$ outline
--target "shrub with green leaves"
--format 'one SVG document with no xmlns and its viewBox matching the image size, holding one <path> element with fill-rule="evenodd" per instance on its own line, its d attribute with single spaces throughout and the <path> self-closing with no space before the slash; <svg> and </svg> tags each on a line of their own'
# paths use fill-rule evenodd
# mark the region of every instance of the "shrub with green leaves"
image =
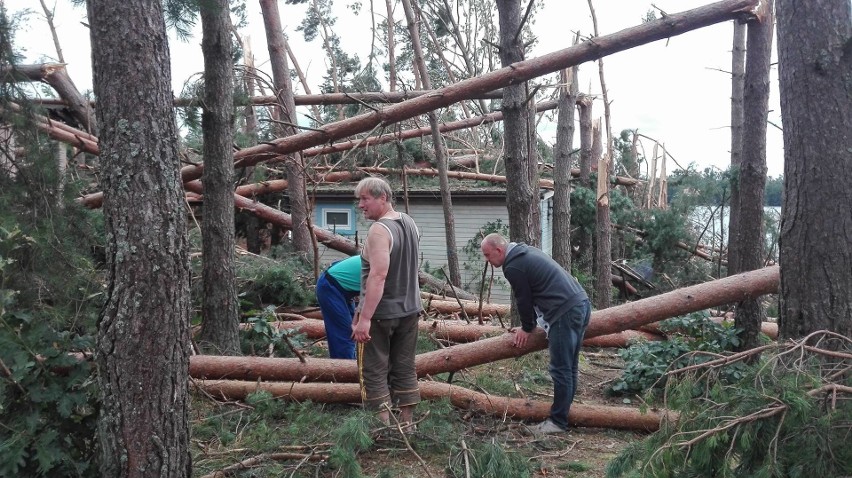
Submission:
<svg viewBox="0 0 852 478">
<path fill-rule="evenodd" d="M 49 247 L 40 245 L 15 225 L 9 228 L 0 226 L 0 424 L 0 476 L 98 476 L 95 455 L 95 438 L 97 410 L 97 391 L 90 362 L 83 360 L 81 353 L 92 350 L 94 339 L 85 333 L 85 324 L 70 320 L 65 315 L 69 310 L 63 291 L 52 287 L 36 299 L 30 294 L 20 294 L 16 286 L 22 284 L 22 277 L 35 277 L 25 259 Z M 89 305 L 84 300 L 77 304 L 85 317 Z M 47 267 L 40 274 L 56 272 L 56 268 Z M 4 218 L 0 218 L 0 224 L 9 224 Z M 61 270 L 67 264 L 57 266 Z"/>
<path fill-rule="evenodd" d="M 640 394 L 655 388 L 659 390 L 666 385 L 665 373 L 670 370 L 708 361 L 720 353 L 731 350 L 739 344 L 738 330 L 729 325 L 716 323 L 699 313 L 666 320 L 661 323 L 661 330 L 668 335 L 668 340 L 660 341 L 640 341 L 618 352 L 626 363 L 621 377 L 610 386 L 610 392 L 618 394 Z M 738 380 L 743 375 L 738 365 L 728 370 L 722 378 L 726 380 Z M 697 351 L 706 353 L 693 354 Z"/>
<path fill-rule="evenodd" d="M 89 350 L 93 345 L 93 338 L 54 330 L 44 318 L 8 309 L 12 306 L 9 291 L 0 289 L 0 311 L 6 310 L 0 316 L 0 420 L 4 425 L 0 429 L 0 476 L 98 476 L 95 456 L 95 442 L 97 407 L 97 391 L 91 363 L 69 353 Z"/>
<path fill-rule="evenodd" d="M 283 330 L 275 328 L 271 323 L 277 319 L 274 306 L 268 306 L 263 312 L 247 319 L 248 329 L 240 331 L 240 340 L 241 352 L 245 355 L 268 355 L 270 351 L 280 357 L 290 357 L 294 355 L 285 341 L 290 340 L 293 346 L 299 348 L 305 344 L 305 336 L 290 330 Z"/>
</svg>

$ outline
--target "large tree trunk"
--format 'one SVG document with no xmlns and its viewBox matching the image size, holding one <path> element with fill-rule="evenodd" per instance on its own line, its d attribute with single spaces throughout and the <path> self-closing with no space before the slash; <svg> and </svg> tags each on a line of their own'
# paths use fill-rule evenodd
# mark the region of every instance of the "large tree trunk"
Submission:
<svg viewBox="0 0 852 478">
<path fill-rule="evenodd" d="M 188 406 L 189 286 L 190 275 L 184 199 L 179 173 L 178 138 L 173 112 L 169 50 L 161 2 L 157 0 L 90 0 L 88 4 L 93 62 L 93 87 L 100 103 L 96 111 L 101 129 L 101 159 L 103 163 L 104 211 L 109 276 L 106 303 L 99 322 L 96 358 L 100 396 L 98 431 L 102 477 L 189 477 L 190 470 Z M 136 94 L 126 93 L 131 86 Z"/>
<path fill-rule="evenodd" d="M 570 224 L 571 216 L 570 198 L 571 192 L 571 166 L 574 130 L 575 105 L 577 101 L 578 90 L 577 67 L 570 69 L 565 69 L 560 72 L 559 106 L 557 122 L 556 142 L 553 150 L 554 162 L 554 188 L 553 205 L 552 258 L 567 271 L 571 273 L 572 250 Z"/>
<path fill-rule="evenodd" d="M 439 186 L 442 204 L 449 276 L 450 282 L 457 287 L 461 285 L 460 269 L 456 239 L 455 217 L 453 211 L 452 200 L 447 172 L 448 168 L 445 148 L 439 128 L 437 115 L 434 110 L 427 113 L 429 121 L 439 179 Z M 414 60 L 421 77 L 425 89 L 432 89 L 431 79 L 424 58 L 420 40 L 420 34 L 410 0 L 402 0 L 405 15 L 414 53 Z"/>
<path fill-rule="evenodd" d="M 204 391 L 214 397 L 240 401 L 255 391 L 266 391 L 276 397 L 302 402 L 308 400 L 321 403 L 360 403 L 361 392 L 358 384 L 326 384 L 290 382 L 278 383 L 226 380 L 218 381 L 194 380 L 193 386 Z M 432 381 L 419 381 L 420 395 L 427 400 L 449 399 L 455 407 L 498 416 L 541 421 L 549 416 L 551 403 L 542 401 L 495 396 L 444 383 Z M 569 412 L 569 423 L 573 426 L 649 431 L 656 431 L 665 415 L 654 410 L 643 413 L 634 408 L 595 405 L 573 404 Z"/>
<path fill-rule="evenodd" d="M 592 115 L 593 109 L 593 102 L 591 97 L 584 95 L 579 98 L 577 103 L 579 115 L 580 141 L 579 166 L 579 180 L 580 187 L 592 190 L 591 177 L 591 170 L 594 142 L 594 132 Z M 594 262 L 593 237 L 590 232 L 591 224 L 578 228 L 576 235 L 579 254 L 576 263 L 576 269 L 587 276 L 591 276 Z"/>
<path fill-rule="evenodd" d="M 597 171 L 595 234 L 594 239 L 595 248 L 594 261 L 594 292 L 593 303 L 595 308 L 602 309 L 609 307 L 612 299 L 611 260 L 611 227 L 609 201 L 610 190 L 608 178 L 611 160 L 604 151 L 600 138 L 600 120 L 596 120 L 593 130 L 593 160 L 597 161 L 598 166 Z"/>
<path fill-rule="evenodd" d="M 746 62 L 743 102 L 743 137 L 750 139 L 742 144 L 742 161 L 737 174 L 739 187 L 737 231 L 729 227 L 729 248 L 736 247 L 738 263 L 734 269 L 736 273 L 759 269 L 764 266 L 764 238 L 763 215 L 766 175 L 766 138 L 769 92 L 769 80 L 772 40 L 774 25 L 773 0 L 761 2 L 759 19 L 748 24 Z M 748 298 L 737 305 L 735 322 L 737 328 L 742 330 L 739 350 L 747 350 L 760 345 L 760 327 L 765 317 L 765 312 L 758 298 Z M 732 201 L 731 215 L 735 205 Z"/>
<path fill-rule="evenodd" d="M 742 300 L 743 298 L 777 292 L 779 281 L 779 267 L 774 266 L 767 268 L 677 290 L 649 298 L 593 312 L 591 322 L 585 333 L 586 339 L 637 329 L 641 326 L 676 316 Z M 197 378 L 227 378 L 310 381 L 335 381 L 348 382 L 357 380 L 357 366 L 352 360 L 318 359 L 302 362 L 297 359 L 274 359 L 255 357 L 225 357 L 193 356 L 191 364 L 191 375 Z M 418 355 L 416 361 L 417 372 L 419 377 L 454 371 L 503 359 L 521 356 L 547 347 L 547 340 L 542 329 L 536 329 L 524 348 L 513 347 L 513 333 L 506 333 L 499 336 Z"/>
<path fill-rule="evenodd" d="M 259 0 L 263 15 L 269 53 L 279 112 L 278 130 L 280 138 L 296 135 L 298 122 L 287 56 L 287 43 L 283 33 L 277 0 Z M 294 250 L 308 257 L 313 250 L 306 190 L 304 161 L 300 153 L 293 151 L 285 164 L 288 182 L 289 201 L 293 223 L 291 231 Z"/>
<path fill-rule="evenodd" d="M 536 158 L 534 125 L 531 121 L 530 106 L 531 97 L 527 82 L 523 81 L 504 87 L 503 92 L 502 109 L 504 116 L 504 157 L 507 179 L 507 200 L 510 241 L 523 242 L 538 247 L 541 242 L 541 230 L 539 200 L 538 173 Z M 499 41 L 499 54 L 502 66 L 507 67 L 524 60 L 524 38 L 521 32 L 522 28 L 520 0 L 497 0 L 500 30 Z"/>
<path fill-rule="evenodd" d="M 739 231 L 739 192 L 740 188 L 738 174 L 742 160 L 744 134 L 743 129 L 744 114 L 743 105 L 745 67 L 746 23 L 734 22 L 734 31 L 732 51 L 732 69 L 731 120 L 731 153 L 730 170 L 733 175 L 730 181 L 730 198 L 729 231 Z M 733 269 L 739 265 L 738 252 L 729 235 L 728 260 L 728 276 L 741 272 Z"/>
<path fill-rule="evenodd" d="M 198 344 L 203 351 L 220 355 L 236 355 L 240 353 L 238 330 L 239 324 L 234 252 L 235 240 L 233 178 L 233 94 L 234 88 L 231 39 L 231 19 L 227 0 L 205 2 L 200 9 L 203 34 L 202 45 L 205 66 L 204 79 L 204 97 L 202 119 L 204 171 L 203 175 L 204 193 L 202 231 L 202 278 L 203 286 L 201 331 L 197 338 Z"/>
<path fill-rule="evenodd" d="M 852 210 L 852 165 L 850 161 L 852 141 L 852 53 L 849 48 L 852 35 L 852 14 L 848 0 L 778 0 L 778 46 L 781 107 L 784 124 L 784 189 L 780 243 L 781 285 L 780 335 L 782 339 L 797 339 L 819 329 L 828 329 L 845 336 L 852 336 Z"/>
</svg>

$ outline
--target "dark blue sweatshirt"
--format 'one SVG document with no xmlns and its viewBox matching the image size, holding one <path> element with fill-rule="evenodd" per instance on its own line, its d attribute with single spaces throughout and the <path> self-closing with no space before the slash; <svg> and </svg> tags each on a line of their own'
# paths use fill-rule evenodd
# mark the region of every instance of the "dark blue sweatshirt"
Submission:
<svg viewBox="0 0 852 478">
<path fill-rule="evenodd" d="M 555 261 L 541 250 L 523 243 L 517 243 L 508 250 L 502 268 L 505 277 L 511 285 L 524 332 L 532 332 L 536 326 L 536 317 L 535 306 L 539 309 L 547 322 L 551 323 L 563 316 L 572 308 L 588 298 L 583 288 L 571 274 L 566 271 Z"/>
</svg>

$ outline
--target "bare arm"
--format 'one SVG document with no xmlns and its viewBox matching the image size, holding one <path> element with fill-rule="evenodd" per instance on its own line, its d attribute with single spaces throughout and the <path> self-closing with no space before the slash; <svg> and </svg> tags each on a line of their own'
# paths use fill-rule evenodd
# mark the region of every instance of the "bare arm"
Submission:
<svg viewBox="0 0 852 478">
<path fill-rule="evenodd" d="M 364 298 L 355 322 L 353 322 L 353 338 L 359 342 L 365 342 L 370 339 L 369 332 L 372 317 L 382 297 L 390 263 L 390 255 L 391 239 L 389 233 L 384 226 L 377 223 L 371 226 L 365 244 L 363 256 L 370 264 L 370 271 L 364 287 Z"/>
</svg>

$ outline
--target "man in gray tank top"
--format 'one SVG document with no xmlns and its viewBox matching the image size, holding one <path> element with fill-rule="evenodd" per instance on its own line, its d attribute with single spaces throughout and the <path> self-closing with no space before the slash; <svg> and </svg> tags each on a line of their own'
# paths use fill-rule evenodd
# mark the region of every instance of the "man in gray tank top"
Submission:
<svg viewBox="0 0 852 478">
<path fill-rule="evenodd" d="M 399 421 L 404 424 L 412 424 L 414 406 L 420 401 L 415 364 L 419 313 L 422 309 L 418 279 L 419 231 L 411 216 L 395 211 L 392 204 L 392 193 L 389 184 L 381 178 L 371 177 L 361 180 L 354 191 L 366 219 L 374 221 L 369 230 L 362 254 L 361 297 L 353 324 L 353 339 L 363 345 L 363 353 L 359 356 L 365 408 L 376 411 L 382 423 L 389 424 L 391 407 L 398 407 L 400 411 Z"/>
</svg>

